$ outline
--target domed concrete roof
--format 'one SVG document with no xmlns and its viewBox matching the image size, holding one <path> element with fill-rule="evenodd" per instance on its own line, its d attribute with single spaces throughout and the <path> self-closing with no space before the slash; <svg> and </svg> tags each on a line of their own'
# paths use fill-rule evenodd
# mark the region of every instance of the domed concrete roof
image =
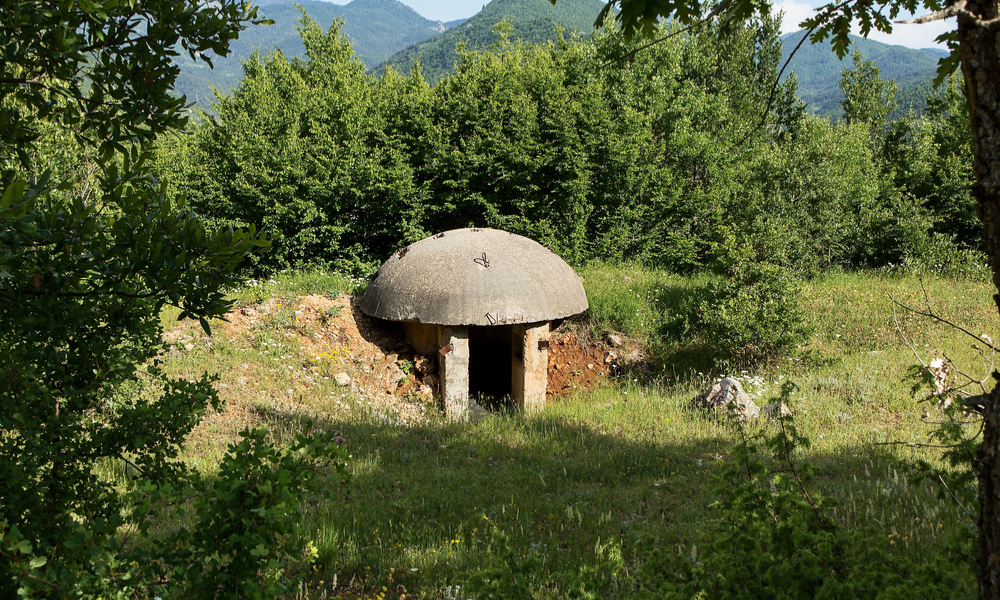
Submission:
<svg viewBox="0 0 1000 600">
<path fill-rule="evenodd" d="M 543 322 L 576 314 L 588 309 L 588 301 L 580 279 L 569 265 L 553 252 L 525 237 L 493 229 L 457 229 L 424 239 L 394 253 L 381 267 L 362 298 L 360 308 L 366 314 L 383 319 L 446 325 L 496 325 Z"/>
</svg>

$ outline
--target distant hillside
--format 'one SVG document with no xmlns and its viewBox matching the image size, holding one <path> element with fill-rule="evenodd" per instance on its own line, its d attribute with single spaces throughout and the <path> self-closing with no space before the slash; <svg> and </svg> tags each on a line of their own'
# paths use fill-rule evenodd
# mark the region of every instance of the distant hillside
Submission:
<svg viewBox="0 0 1000 600">
<path fill-rule="evenodd" d="M 354 0 L 345 6 L 314 0 L 297 1 L 324 30 L 337 18 L 344 18 L 343 30 L 351 40 L 358 58 L 368 67 L 377 65 L 400 50 L 446 31 L 447 26 L 441 22 L 428 20 L 396 0 Z M 225 91 L 236 86 L 242 77 L 241 63 L 258 47 L 263 53 L 278 48 L 289 58 L 305 53 L 296 27 L 301 15 L 291 0 L 264 0 L 259 2 L 261 14 L 274 21 L 273 25 L 247 28 L 231 46 L 233 52 L 226 58 L 213 58 L 215 69 L 210 69 L 202 62 L 195 62 L 185 55 L 178 57 L 181 71 L 175 90 L 206 109 L 212 97 L 211 85 Z"/>
<path fill-rule="evenodd" d="M 533 43 L 541 43 L 555 38 L 555 30 L 559 25 L 568 33 L 574 30 L 589 33 L 599 12 L 607 4 L 602 0 L 583 0 L 561 1 L 554 6 L 547 0 L 493 0 L 478 13 L 460 25 L 452 28 L 437 36 L 409 47 L 388 59 L 379 69 L 389 65 L 404 73 L 408 73 L 419 55 L 424 76 L 432 83 L 451 73 L 458 58 L 455 48 L 460 41 L 465 41 L 469 49 L 476 50 L 485 49 L 497 40 L 493 30 L 495 25 L 505 19 L 509 19 L 513 27 L 513 38 Z"/>
<path fill-rule="evenodd" d="M 851 35 L 852 47 L 859 49 L 866 59 L 875 61 L 884 79 L 895 79 L 898 87 L 897 99 L 899 106 L 897 113 L 905 113 L 911 106 L 922 113 L 926 96 L 932 91 L 931 82 L 936 74 L 938 59 L 946 55 L 945 51 L 932 48 L 916 50 L 900 46 L 893 46 Z M 794 56 L 786 73 L 793 67 L 798 79 L 798 95 L 808 106 L 811 113 L 836 119 L 843 114 L 840 103 L 843 97 L 838 86 L 842 70 L 851 66 L 852 62 L 849 54 L 843 60 L 839 60 L 828 42 L 812 45 L 807 41 Z M 783 62 L 805 34 L 803 30 L 783 36 Z"/>
</svg>

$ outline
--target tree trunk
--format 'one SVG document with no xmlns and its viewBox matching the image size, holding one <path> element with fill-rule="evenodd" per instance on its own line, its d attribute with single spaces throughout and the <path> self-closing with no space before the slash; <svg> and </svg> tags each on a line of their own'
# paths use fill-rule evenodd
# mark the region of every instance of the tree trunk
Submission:
<svg viewBox="0 0 1000 600">
<path fill-rule="evenodd" d="M 958 39 L 972 134 L 975 183 L 972 193 L 978 204 L 978 215 L 984 226 L 986 252 L 997 292 L 993 297 L 1000 312 L 1000 55 L 998 45 L 1000 37 L 1000 23 L 985 25 L 979 22 L 995 19 L 1000 15 L 1000 0 L 970 0 L 965 8 L 979 19 L 962 13 L 958 17 Z M 981 599 L 1000 600 L 1000 465 L 997 454 L 1000 443 L 1000 382 L 989 395 L 983 408 L 984 429 L 982 441 L 973 464 L 979 487 L 978 491 L 980 504 L 977 573 Z"/>
</svg>

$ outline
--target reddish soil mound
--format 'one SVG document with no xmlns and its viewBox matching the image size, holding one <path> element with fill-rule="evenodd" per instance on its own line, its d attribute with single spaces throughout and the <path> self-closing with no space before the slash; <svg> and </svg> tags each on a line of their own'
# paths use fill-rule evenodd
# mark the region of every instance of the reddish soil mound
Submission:
<svg viewBox="0 0 1000 600">
<path fill-rule="evenodd" d="M 266 339 L 287 340 L 295 338 L 293 354 L 279 357 L 303 371 L 304 389 L 317 385 L 323 381 L 336 379 L 345 391 L 351 391 L 405 422 L 419 422 L 425 417 L 423 403 L 431 402 L 439 390 L 436 357 L 418 355 L 406 341 L 398 324 L 371 319 L 359 311 L 351 297 L 312 295 L 286 301 L 279 298 L 272 298 L 257 305 L 238 308 L 226 315 L 228 322 L 218 328 L 220 334 L 233 339 L 242 338 L 254 353 L 265 350 Z M 554 397 L 580 389 L 590 389 L 607 379 L 609 371 L 624 351 L 618 336 L 609 336 L 610 344 L 596 338 L 586 329 L 564 324 L 552 332 L 549 346 L 548 393 Z M 182 348 L 191 348 L 199 342 L 200 332 L 187 326 L 167 333 L 164 338 Z M 270 337 L 260 335 L 270 331 Z"/>
<path fill-rule="evenodd" d="M 590 389 L 607 378 L 610 366 L 616 361 L 616 352 L 603 342 L 597 339 L 588 331 L 572 331 L 564 325 L 554 330 L 550 338 L 547 391 L 549 395 L 562 395 L 577 389 Z"/>
</svg>

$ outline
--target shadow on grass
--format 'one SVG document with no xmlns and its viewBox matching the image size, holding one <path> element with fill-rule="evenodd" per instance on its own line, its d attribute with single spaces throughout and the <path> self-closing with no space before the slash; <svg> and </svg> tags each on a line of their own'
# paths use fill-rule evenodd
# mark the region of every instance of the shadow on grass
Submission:
<svg viewBox="0 0 1000 600">
<path fill-rule="evenodd" d="M 663 443 L 652 429 L 637 438 L 634 428 L 629 432 L 627 407 L 610 405 L 594 409 L 614 416 L 600 429 L 579 423 L 569 415 L 493 414 L 476 423 L 441 423 L 407 427 L 361 419 L 331 419 L 315 425 L 336 430 L 346 438 L 353 459 L 351 483 L 334 488 L 331 499 L 314 505 L 305 528 L 320 550 L 319 567 L 328 582 L 336 572 L 340 582 L 351 579 L 380 586 L 392 572 L 394 582 L 412 589 L 464 584 L 469 574 L 510 562 L 509 552 L 521 560 L 537 561 L 536 574 L 560 574 L 577 578 L 581 569 L 597 569 L 616 552 L 632 559 L 660 548 L 680 549 L 687 557 L 706 516 L 725 443 L 720 435 L 723 425 L 705 422 L 710 431 L 682 443 Z M 275 413 L 265 417 L 277 427 L 295 428 L 299 422 L 281 424 L 279 420 L 297 417 Z"/>
<path fill-rule="evenodd" d="M 518 581 L 548 597 L 574 597 L 573 586 L 583 586 L 600 597 L 633 597 L 621 584 L 624 573 L 645 590 L 671 590 L 690 582 L 718 514 L 712 509 L 735 435 L 732 425 L 673 406 L 659 412 L 649 399 L 601 403 L 599 397 L 586 405 L 588 423 L 581 422 L 578 405 L 553 406 L 542 415 L 492 415 L 477 423 L 438 423 L 409 427 L 363 418 L 330 419 L 316 425 L 341 431 L 353 456 L 351 483 L 333 488 L 328 499 L 314 503 L 305 519 L 306 532 L 321 550 L 315 579 L 350 581 L 365 589 L 435 590 L 429 597 L 449 597 L 442 590 L 466 585 L 474 575 Z M 961 520 L 954 507 L 936 500 L 933 486 L 910 486 L 897 470 L 901 460 L 890 449 L 868 447 L 831 454 L 810 454 L 809 459 L 817 468 L 816 489 L 841 501 L 840 517 L 865 530 L 865 539 L 918 560 L 930 560 L 944 545 L 943 530 L 925 525 L 931 521 L 953 525 Z M 905 535 L 907 545 L 889 548 Z M 268 419 L 296 418 L 275 413 Z"/>
</svg>

